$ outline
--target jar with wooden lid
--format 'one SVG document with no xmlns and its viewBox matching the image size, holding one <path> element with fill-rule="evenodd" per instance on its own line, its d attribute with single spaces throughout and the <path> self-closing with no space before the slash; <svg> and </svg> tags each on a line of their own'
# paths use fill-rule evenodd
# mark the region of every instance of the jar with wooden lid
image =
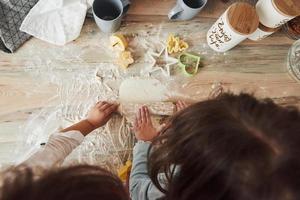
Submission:
<svg viewBox="0 0 300 200">
<path fill-rule="evenodd" d="M 279 27 L 297 16 L 300 15 L 300 0 L 259 0 L 256 5 L 257 14 L 258 14 L 260 22 L 266 27 L 275 28 Z"/>
<path fill-rule="evenodd" d="M 247 3 L 235 3 L 229 7 L 225 12 L 215 23 L 209 30 L 207 34 L 207 41 L 209 46 L 214 50 L 218 52 L 223 52 L 227 51 L 231 49 L 247 38 L 253 33 L 257 30 L 259 23 L 259 19 L 254 7 Z"/>
<path fill-rule="evenodd" d="M 280 29 L 279 27 L 277 28 L 271 28 L 267 27 L 260 23 L 256 31 L 248 37 L 250 40 L 257 41 L 261 40 L 269 36 Z"/>
</svg>

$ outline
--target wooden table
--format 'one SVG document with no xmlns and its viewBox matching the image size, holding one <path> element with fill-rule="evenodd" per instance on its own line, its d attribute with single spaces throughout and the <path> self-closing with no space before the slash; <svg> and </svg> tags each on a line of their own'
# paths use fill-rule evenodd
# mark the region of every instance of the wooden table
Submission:
<svg viewBox="0 0 300 200">
<path fill-rule="evenodd" d="M 291 105 L 300 106 L 300 84 L 295 81 L 287 75 L 286 64 L 287 52 L 293 42 L 281 33 L 277 33 L 259 42 L 254 42 L 247 40 L 229 52 L 219 54 L 212 51 L 206 44 L 206 32 L 210 27 L 232 2 L 224 3 L 220 1 L 210 1 L 205 9 L 194 20 L 181 22 L 169 22 L 166 15 L 176 0 L 132 0 L 132 6 L 124 21 L 121 31 L 127 34 L 144 31 L 150 35 L 155 33 L 156 28 L 161 27 L 161 32 L 175 33 L 185 38 L 191 45 L 190 51 L 202 54 L 202 67 L 197 76 L 188 79 L 179 77 L 183 85 L 177 86 L 178 94 L 184 95 L 193 100 L 199 100 L 206 99 L 211 91 L 212 85 L 219 82 L 226 91 L 231 91 L 235 93 L 244 92 L 250 92 L 260 98 L 271 98 L 283 105 Z M 20 129 L 24 128 L 24 124 L 32 113 L 36 113 L 48 106 L 51 100 L 51 105 L 60 103 L 57 85 L 53 84 L 52 76 L 47 76 L 55 67 L 55 73 L 67 76 L 71 72 L 79 73 L 83 70 L 94 69 L 98 63 L 110 63 L 114 60 L 103 47 L 99 38 L 104 37 L 91 19 L 87 19 L 85 23 L 80 37 L 75 41 L 63 47 L 57 47 L 34 38 L 30 39 L 15 54 L 6 54 L 0 51 L 0 163 L 7 164 L 13 160 L 13 152 L 16 146 L 21 144 L 23 138 L 19 133 Z"/>
</svg>

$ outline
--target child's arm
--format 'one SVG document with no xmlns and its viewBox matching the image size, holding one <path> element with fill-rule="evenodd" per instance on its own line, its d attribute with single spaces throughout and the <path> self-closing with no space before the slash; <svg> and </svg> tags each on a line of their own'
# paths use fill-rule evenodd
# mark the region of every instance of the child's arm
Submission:
<svg viewBox="0 0 300 200">
<path fill-rule="evenodd" d="M 153 127 L 149 114 L 148 107 L 144 107 L 139 110 L 138 115 L 135 122 L 134 127 L 136 137 L 139 141 L 135 146 L 133 152 L 133 163 L 131 172 L 130 177 L 130 181 L 129 185 L 130 189 L 130 195 L 132 200 L 136 200 L 157 199 L 163 197 L 163 193 L 160 192 L 154 185 L 148 175 L 147 164 L 147 156 L 151 141 L 158 135 L 158 131 Z"/>
<path fill-rule="evenodd" d="M 106 122 L 110 119 L 112 114 L 117 110 L 118 106 L 117 104 L 112 104 L 105 102 L 98 102 L 90 111 L 86 120 L 83 120 L 67 128 L 62 130 L 61 132 L 65 132 L 72 131 L 72 130 L 81 132 L 84 136 L 85 136 L 94 130 L 106 124 Z"/>
<path fill-rule="evenodd" d="M 134 126 L 135 135 L 139 142 L 135 146 L 133 152 L 133 163 L 131 172 L 130 177 L 130 195 L 133 200 L 137 200 L 158 199 L 165 195 L 159 190 L 158 190 L 152 182 L 148 174 L 147 164 L 148 160 L 148 153 L 151 143 L 154 138 L 158 136 L 158 132 L 153 126 L 148 109 L 147 107 L 142 107 L 139 111 L 136 118 Z M 177 101 L 176 104 L 176 112 L 183 110 L 188 107 L 188 104 L 183 101 Z M 164 186 L 164 181 L 166 181 L 166 177 L 163 174 L 159 175 L 159 179 L 161 182 L 162 186 Z"/>
<path fill-rule="evenodd" d="M 97 128 L 104 125 L 111 117 L 111 116 L 117 109 L 118 105 L 114 104 L 110 104 L 105 102 L 99 102 L 92 108 L 88 115 L 87 119 L 81 121 L 65 129 L 60 132 L 55 133 L 50 136 L 48 141 L 44 148 L 41 149 L 24 162 L 22 164 L 34 167 L 39 167 L 45 169 L 49 168 L 62 163 L 66 156 L 70 154 L 83 140 L 85 136 Z"/>
</svg>

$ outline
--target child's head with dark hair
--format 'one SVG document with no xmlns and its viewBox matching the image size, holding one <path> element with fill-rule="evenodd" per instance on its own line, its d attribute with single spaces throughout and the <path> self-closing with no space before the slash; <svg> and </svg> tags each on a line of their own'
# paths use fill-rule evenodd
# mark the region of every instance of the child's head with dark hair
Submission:
<svg viewBox="0 0 300 200">
<path fill-rule="evenodd" d="M 245 94 L 237 95 L 225 94 L 215 99 L 197 103 L 180 112 L 172 118 L 170 127 L 159 137 L 153 142 L 149 159 L 149 170 L 150 176 L 155 185 L 166 194 L 165 198 L 175 200 L 179 199 L 228 200 L 300 200 L 300 115 L 298 110 L 291 108 L 283 108 L 268 100 L 260 101 L 249 95 Z M 166 173 L 168 179 L 166 187 L 162 187 L 157 179 L 160 172 Z M 174 165 L 179 170 L 174 174 Z"/>
<path fill-rule="evenodd" d="M 85 200 L 83 199 L 92 200 L 129 200 L 129 196 L 118 177 L 103 169 L 95 166 L 81 165 L 83 166 L 78 166 L 60 169 L 56 170 L 52 170 L 46 173 L 42 177 L 36 178 L 34 174 L 30 168 L 22 167 L 13 168 L 4 173 L 4 178 L 1 190 L 0 197 L 1 200 Z"/>
</svg>

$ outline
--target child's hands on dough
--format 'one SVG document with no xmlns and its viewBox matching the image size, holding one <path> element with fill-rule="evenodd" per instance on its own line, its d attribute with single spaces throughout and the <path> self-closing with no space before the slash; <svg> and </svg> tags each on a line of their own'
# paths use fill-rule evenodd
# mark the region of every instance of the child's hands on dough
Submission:
<svg viewBox="0 0 300 200">
<path fill-rule="evenodd" d="M 151 120 L 149 111 L 147 107 L 145 106 L 141 108 L 140 108 L 137 114 L 133 129 L 135 131 L 135 135 L 138 140 L 147 141 L 151 141 L 156 137 L 159 135 L 159 131 L 155 129 L 155 128 L 153 125 Z M 183 110 L 189 106 L 186 102 L 180 100 L 176 102 L 176 112 Z M 167 127 L 166 124 L 165 127 Z"/>
<path fill-rule="evenodd" d="M 152 141 L 159 133 L 154 127 L 151 120 L 149 111 L 147 107 L 146 106 L 142 106 L 144 107 L 140 108 L 137 114 L 134 125 L 133 129 L 135 133 L 135 135 L 138 140 L 147 141 Z"/>
<path fill-rule="evenodd" d="M 91 124 L 96 128 L 98 128 L 106 124 L 109 120 L 114 112 L 117 110 L 118 106 L 118 104 L 114 104 L 106 102 L 99 102 L 89 111 L 87 119 L 90 124 Z"/>
<path fill-rule="evenodd" d="M 189 106 L 187 103 L 181 100 L 180 100 L 176 102 L 176 112 L 179 112 L 183 110 Z"/>
</svg>

